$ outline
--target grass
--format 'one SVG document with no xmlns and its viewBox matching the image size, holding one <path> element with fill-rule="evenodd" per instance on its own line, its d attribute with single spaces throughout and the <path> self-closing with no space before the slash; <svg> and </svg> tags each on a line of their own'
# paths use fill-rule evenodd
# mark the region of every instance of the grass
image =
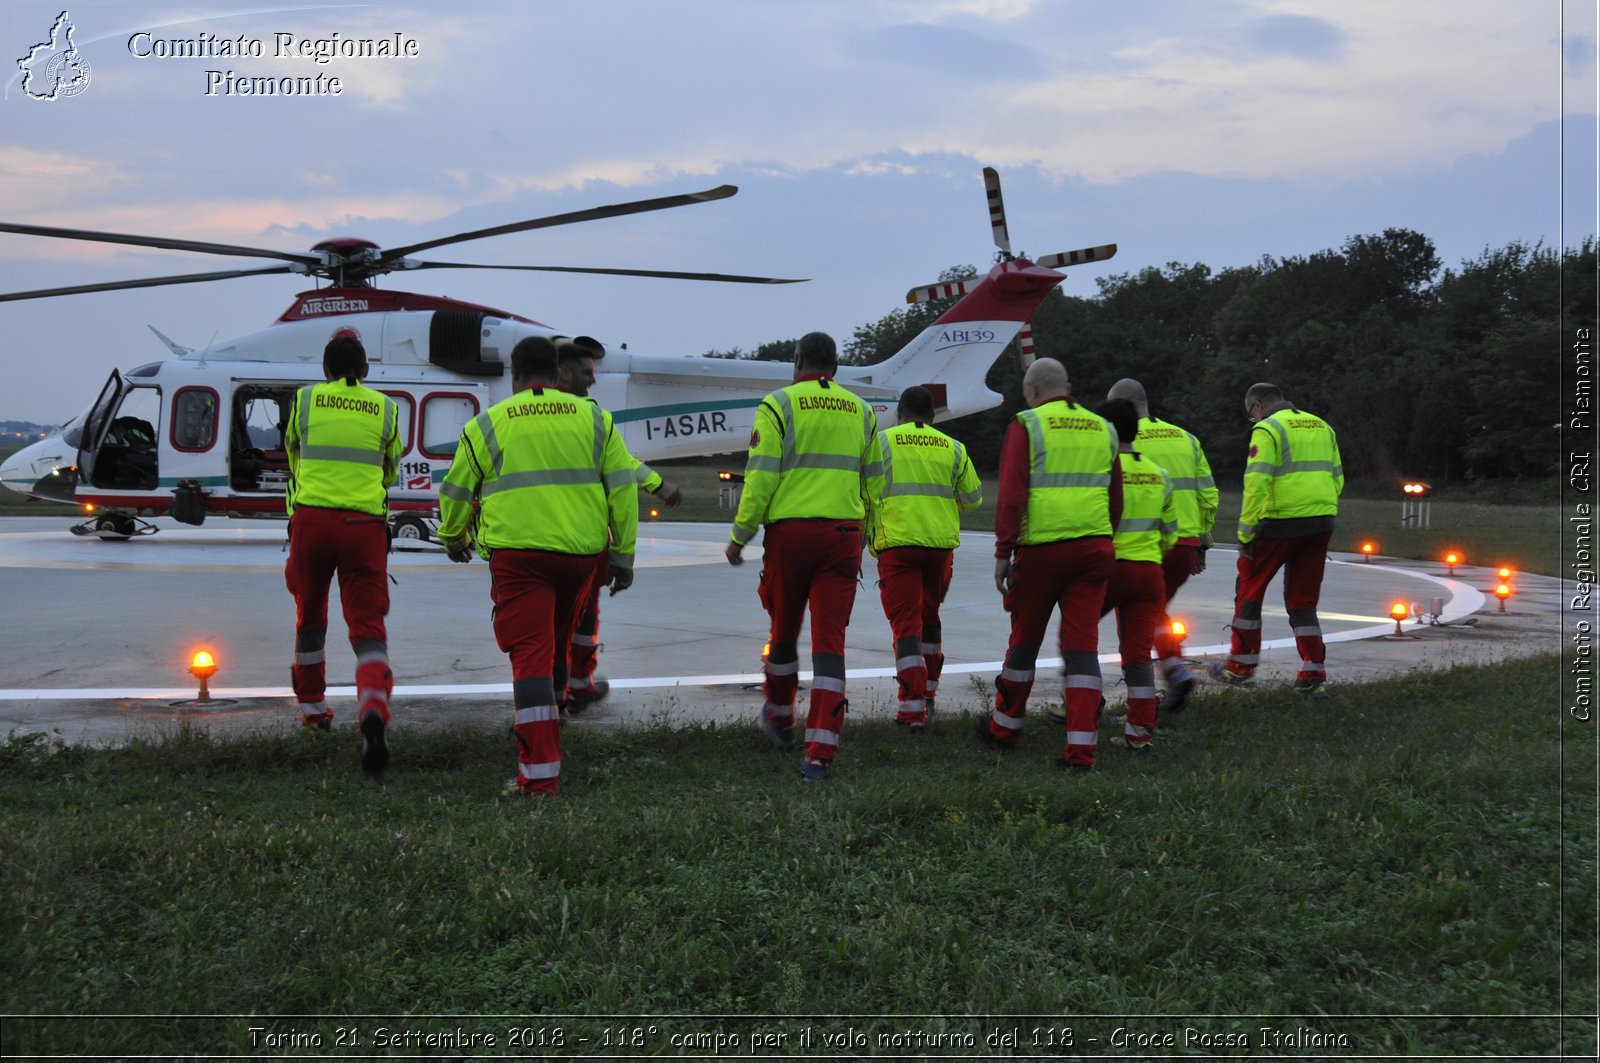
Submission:
<svg viewBox="0 0 1600 1063">
<path fill-rule="evenodd" d="M 796 755 L 773 752 L 753 726 L 565 733 L 563 797 L 541 802 L 500 794 L 515 757 L 504 732 L 398 732 L 393 769 L 381 783 L 360 777 L 352 731 L 222 740 L 191 732 L 117 749 L 64 747 L 35 735 L 0 746 L 0 999 L 6 1052 L 260 1053 L 264 1035 L 318 1037 L 329 1055 L 353 1027 L 369 1052 L 379 1029 L 492 1031 L 503 1053 L 515 1027 L 565 1040 L 526 1055 L 598 1052 L 607 1038 L 643 1053 L 675 1055 L 671 1035 L 784 1033 L 773 1054 L 802 1054 L 801 1035 L 869 1038 L 841 1055 L 926 1054 L 905 1037 L 986 1037 L 1019 1030 L 1018 1054 L 1056 1054 L 1066 1025 L 1079 1047 L 1123 1029 L 1258 1040 L 1261 1027 L 1347 1038 L 1337 1055 L 1594 1052 L 1594 1022 L 1556 1017 L 1595 1012 L 1594 734 L 1556 716 L 1559 663 L 1548 658 L 1409 676 L 1306 705 L 1284 690 L 1233 692 L 1202 699 L 1139 760 L 1104 743 L 1095 773 L 1074 778 L 1052 767 L 1061 727 L 1039 715 L 1011 756 L 977 746 L 964 713 L 983 705 L 981 689 L 950 697 L 929 735 L 912 736 L 883 721 L 850 725 L 833 780 L 802 785 Z"/>
</svg>

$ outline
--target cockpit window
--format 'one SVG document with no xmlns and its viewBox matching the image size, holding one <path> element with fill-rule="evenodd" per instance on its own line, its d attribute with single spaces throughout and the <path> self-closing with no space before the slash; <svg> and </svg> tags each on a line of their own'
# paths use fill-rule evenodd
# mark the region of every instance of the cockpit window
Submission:
<svg viewBox="0 0 1600 1063">
<path fill-rule="evenodd" d="M 172 442 L 177 449 L 189 451 L 202 451 L 211 448 L 216 436 L 218 400 L 216 392 L 207 387 L 188 387 L 180 390 L 173 399 Z"/>
</svg>

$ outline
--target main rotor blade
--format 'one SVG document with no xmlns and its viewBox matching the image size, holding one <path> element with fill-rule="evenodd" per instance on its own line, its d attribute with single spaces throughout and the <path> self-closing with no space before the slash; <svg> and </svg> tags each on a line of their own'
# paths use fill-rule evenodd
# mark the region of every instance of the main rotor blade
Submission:
<svg viewBox="0 0 1600 1063">
<path fill-rule="evenodd" d="M 459 234 L 383 251 L 380 261 L 388 262 L 421 251 L 456 243 L 524 231 L 689 205 L 732 197 L 738 191 L 736 186 L 724 185 L 701 192 L 675 195 L 587 209 Z"/>
<path fill-rule="evenodd" d="M 1042 256 L 1035 260 L 1035 264 L 1047 268 L 1054 269 L 1067 265 L 1075 265 L 1090 262 L 1104 261 L 1114 256 L 1118 248 L 1117 244 L 1109 244 Z"/>
<path fill-rule="evenodd" d="M 633 269 L 483 264 L 444 262 L 424 262 L 411 265 L 409 269 L 458 268 L 559 272 L 725 282 L 762 284 L 783 284 L 806 282 L 808 278 L 789 279 L 713 273 Z"/>
<path fill-rule="evenodd" d="M 11 293 L 0 293 L 0 302 L 105 291 L 211 281 L 258 275 L 291 273 L 293 268 L 286 266 L 276 266 L 253 270 L 227 271 L 159 277 Z"/>
<path fill-rule="evenodd" d="M 8 223 L 0 223 L 0 231 L 27 235 L 190 251 L 213 254 L 279 259 L 314 266 L 320 266 L 323 260 L 318 256 L 309 254 L 161 237 L 155 237 Z"/>
<path fill-rule="evenodd" d="M 996 245 L 1009 259 L 1012 253 L 1006 222 L 998 172 L 993 167 L 984 167 L 983 172 L 990 213 L 990 218 Z"/>
</svg>

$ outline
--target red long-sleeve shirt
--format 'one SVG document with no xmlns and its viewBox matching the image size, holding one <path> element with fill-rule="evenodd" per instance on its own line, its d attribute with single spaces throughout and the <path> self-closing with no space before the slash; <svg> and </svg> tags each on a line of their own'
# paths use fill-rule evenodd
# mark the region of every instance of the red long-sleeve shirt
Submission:
<svg viewBox="0 0 1600 1063">
<path fill-rule="evenodd" d="M 996 516 L 996 558 L 1009 559 L 1015 551 L 1028 498 L 1030 462 L 1027 430 L 1019 423 L 1013 420 L 1004 439 L 1000 461 Z M 1110 522 L 1113 532 L 1119 523 L 1123 504 L 1120 462 L 1113 461 L 1108 492 Z M 1072 401 L 1070 396 L 1062 395 L 1045 401 Z"/>
</svg>

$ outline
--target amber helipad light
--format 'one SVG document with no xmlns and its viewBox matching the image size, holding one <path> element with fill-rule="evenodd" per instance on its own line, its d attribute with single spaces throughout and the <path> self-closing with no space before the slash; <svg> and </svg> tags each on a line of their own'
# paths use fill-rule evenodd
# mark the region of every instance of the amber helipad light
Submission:
<svg viewBox="0 0 1600 1063">
<path fill-rule="evenodd" d="M 1396 625 L 1395 635 L 1402 635 L 1402 630 L 1401 625 L 1403 620 L 1407 618 L 1410 614 L 1409 606 L 1405 602 L 1397 601 L 1391 607 L 1390 614 Z"/>
<path fill-rule="evenodd" d="M 1499 601 L 1499 612 L 1504 613 L 1506 600 L 1512 595 L 1513 591 L 1512 587 L 1506 582 L 1501 582 L 1494 588 L 1494 593 Z"/>
<path fill-rule="evenodd" d="M 200 688 L 196 700 L 202 702 L 211 701 L 208 687 L 208 679 L 217 672 L 217 665 L 213 654 L 205 650 L 199 650 L 194 653 L 188 670 L 200 681 Z"/>
<path fill-rule="evenodd" d="M 1456 551 L 1450 551 L 1445 555 L 1444 562 L 1447 567 L 1447 574 L 1454 576 L 1453 568 L 1463 563 L 1464 559 L 1460 552 Z"/>
<path fill-rule="evenodd" d="M 1497 572 L 1497 578 L 1502 584 L 1508 582 L 1511 578 L 1514 571 L 1507 566 L 1501 566 Z M 1498 587 L 1496 592 L 1498 594 Z"/>
<path fill-rule="evenodd" d="M 651 520 L 659 518 L 659 509 L 652 507 L 649 511 L 649 516 Z"/>
<path fill-rule="evenodd" d="M 1171 621 L 1170 629 L 1173 637 L 1181 639 L 1187 636 L 1187 629 L 1186 625 L 1183 621 L 1175 619 Z"/>
<path fill-rule="evenodd" d="M 1376 544 L 1370 541 L 1365 541 L 1360 545 L 1360 550 L 1364 557 L 1364 563 L 1370 563 L 1370 558 L 1374 553 L 1376 548 Z"/>
</svg>

